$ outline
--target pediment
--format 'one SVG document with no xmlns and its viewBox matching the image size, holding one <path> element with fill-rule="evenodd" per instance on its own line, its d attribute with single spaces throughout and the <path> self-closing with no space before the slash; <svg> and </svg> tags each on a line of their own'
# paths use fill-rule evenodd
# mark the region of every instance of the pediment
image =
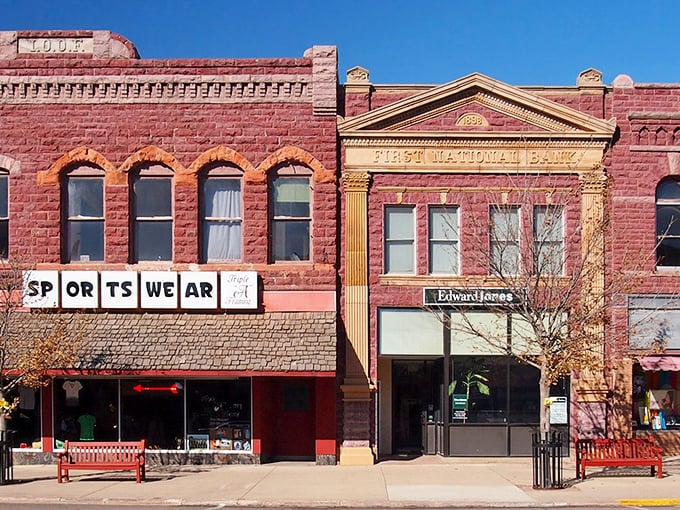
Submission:
<svg viewBox="0 0 680 510">
<path fill-rule="evenodd" d="M 341 137 L 361 137 L 384 136 L 390 133 L 409 137 L 433 135 L 494 137 L 516 134 L 538 138 L 552 138 L 557 135 L 568 138 L 610 139 L 615 129 L 615 122 L 596 118 L 571 108 L 480 74 L 475 73 L 452 82 L 428 90 L 352 118 L 340 121 L 338 127 Z"/>
</svg>

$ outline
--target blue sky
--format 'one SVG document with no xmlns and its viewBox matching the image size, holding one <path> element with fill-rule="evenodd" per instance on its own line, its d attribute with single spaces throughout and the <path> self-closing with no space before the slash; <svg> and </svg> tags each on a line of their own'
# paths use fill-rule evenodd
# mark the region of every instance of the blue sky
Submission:
<svg viewBox="0 0 680 510">
<path fill-rule="evenodd" d="M 372 83 L 444 83 L 477 71 L 514 85 L 574 85 L 579 72 L 591 67 L 601 70 L 608 85 L 618 74 L 627 74 L 637 82 L 680 82 L 680 0 L 618 0 L 557 1 L 503 0 L 389 0 L 277 0 L 0 0 L 0 30 L 99 29 L 118 33 L 133 41 L 142 58 L 204 58 L 297 57 L 314 44 L 330 44 L 338 46 L 340 82 L 344 82 L 346 71 L 357 64 L 368 69 Z"/>
</svg>

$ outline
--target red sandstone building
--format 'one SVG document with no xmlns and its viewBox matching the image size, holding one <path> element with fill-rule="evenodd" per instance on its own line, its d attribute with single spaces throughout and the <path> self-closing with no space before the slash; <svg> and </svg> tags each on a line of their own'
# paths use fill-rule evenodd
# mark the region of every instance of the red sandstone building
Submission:
<svg viewBox="0 0 680 510">
<path fill-rule="evenodd" d="M 446 327 L 426 306 L 433 290 L 449 295 L 501 295 L 488 263 L 505 264 L 492 236 L 499 224 L 515 225 L 516 239 L 502 239 L 506 255 L 514 249 L 520 265 L 533 239 L 550 222 L 558 227 L 549 239 L 552 251 L 586 257 L 586 263 L 601 267 L 594 276 L 593 289 L 606 288 L 612 275 L 633 274 L 626 292 L 613 296 L 612 324 L 600 331 L 605 371 L 592 376 L 574 374 L 551 389 L 556 429 L 568 430 L 570 438 L 638 434 L 656 429 L 661 397 L 669 395 L 665 430 L 653 430 L 670 453 L 678 450 L 672 424 L 678 415 L 678 345 L 677 306 L 669 297 L 678 291 L 676 235 L 679 199 L 677 146 L 680 142 L 677 111 L 680 87 L 662 85 L 636 85 L 623 76 L 606 87 L 596 69 L 581 72 L 575 87 L 513 87 L 477 73 L 440 86 L 392 86 L 371 84 L 366 69 L 354 68 L 347 75 L 344 118 L 338 123 L 343 152 L 343 318 L 347 336 L 348 359 L 344 382 L 343 430 L 354 448 L 340 451 L 340 462 L 371 462 L 372 458 L 421 452 L 468 456 L 530 455 L 531 435 L 539 421 L 538 371 L 472 336 Z M 511 315 L 499 323 L 492 306 L 477 302 L 466 316 L 513 348 L 522 335 Z M 461 388 L 470 365 L 483 366 L 489 389 L 448 396 L 446 389 Z M 612 219 L 602 246 L 583 249 L 587 233 Z M 664 355 L 649 356 L 650 339 L 664 334 Z M 562 208 L 554 208 L 560 189 L 570 197 Z M 571 269 L 567 261 L 558 268 L 567 280 Z M 640 328 L 650 316 L 654 327 Z M 462 321 L 453 311 L 449 320 Z M 656 257 L 655 242 L 662 241 Z M 605 260 L 593 256 L 604 252 Z"/>
<path fill-rule="evenodd" d="M 365 464 L 395 454 L 528 455 L 540 404 L 536 370 L 447 329 L 424 309 L 428 288 L 453 293 L 471 288 L 499 300 L 507 295 L 487 276 L 495 208 L 502 205 L 504 221 L 533 233 L 543 225 L 557 188 L 574 196 L 558 219 L 562 234 L 553 240 L 557 250 L 579 250 L 567 242 L 580 226 L 611 218 L 601 279 L 621 271 L 635 272 L 634 286 L 614 302 L 612 325 L 602 332 L 607 370 L 593 381 L 575 374 L 555 387 L 552 394 L 566 411 L 557 425 L 572 436 L 655 434 L 669 452 L 679 451 L 672 422 L 678 413 L 678 354 L 676 216 L 680 216 L 678 86 L 636 84 L 623 75 L 608 87 L 595 69 L 581 72 L 574 87 L 515 87 L 476 73 L 439 86 L 372 84 L 365 69 L 352 68 L 338 98 L 335 48 L 315 46 L 298 59 L 218 60 L 141 60 L 130 42 L 112 33 L 0 32 L 0 249 L 28 264 L 21 328 L 45 327 L 38 309 L 76 320 L 85 348 L 79 365 L 60 371 L 51 385 L 36 393 L 22 387 L 20 410 L 9 422 L 26 455 L 48 460 L 61 441 L 81 435 L 80 415 L 94 416 L 94 438 L 113 441 L 145 437 L 160 456 L 208 456 L 215 462 L 259 462 L 275 458 L 314 459 L 320 463 Z M 490 394 L 476 394 L 476 408 L 464 410 L 445 392 L 474 358 L 488 369 Z M 511 344 L 518 332 L 510 319 L 496 328 Z M 632 349 L 662 336 L 664 353 Z M 477 306 L 480 322 L 490 325 L 487 306 Z M 649 317 L 647 330 L 634 326 Z"/>
<path fill-rule="evenodd" d="M 627 268 L 640 276 L 631 292 L 620 302 L 616 313 L 623 318 L 616 333 L 627 329 L 628 348 L 633 352 L 655 340 L 661 344 L 662 351 L 651 353 L 642 351 L 633 364 L 630 360 L 611 366 L 610 378 L 613 396 L 612 423 L 639 436 L 653 435 L 668 455 L 680 454 L 680 404 L 677 399 L 680 388 L 680 304 L 677 299 L 680 286 L 679 229 L 680 203 L 680 84 L 636 83 L 628 75 L 619 75 L 608 90 L 608 115 L 617 119 L 618 135 L 606 162 L 608 173 L 612 179 L 610 208 L 612 217 L 611 250 L 607 260 L 614 270 Z"/>
<path fill-rule="evenodd" d="M 336 362 L 337 314 L 336 53 L 334 47 L 313 47 L 300 58 L 260 60 L 142 60 L 131 42 L 107 31 L 77 32 L 0 32 L 0 153 L 3 253 L 33 266 L 25 275 L 23 328 L 40 328 L 45 308 L 74 321 L 83 340 L 82 357 L 76 367 L 58 373 L 51 385 L 37 392 L 21 387 L 21 405 L 10 421 L 15 443 L 40 458 L 68 439 L 124 440 L 144 436 L 151 448 L 169 455 L 176 452 L 210 456 L 218 462 L 257 462 L 273 458 L 314 459 L 320 463 L 336 462 Z"/>
</svg>

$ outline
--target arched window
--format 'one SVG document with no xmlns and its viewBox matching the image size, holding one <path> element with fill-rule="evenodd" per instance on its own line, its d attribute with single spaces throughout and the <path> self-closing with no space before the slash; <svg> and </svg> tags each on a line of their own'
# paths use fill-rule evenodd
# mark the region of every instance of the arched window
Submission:
<svg viewBox="0 0 680 510">
<path fill-rule="evenodd" d="M 173 252 L 173 171 L 162 164 L 147 164 L 138 169 L 133 178 L 132 187 L 132 207 L 131 216 L 133 223 L 132 262 L 149 261 L 171 261 Z"/>
<path fill-rule="evenodd" d="M 84 165 L 73 168 L 65 174 L 63 192 L 65 207 L 65 238 L 63 242 L 63 258 L 65 262 L 79 262 L 100 261 L 104 260 L 104 171 L 100 168 L 88 165 Z"/>
<path fill-rule="evenodd" d="M 239 261 L 242 256 L 242 173 L 240 169 L 230 164 L 220 163 L 210 168 L 206 169 L 201 176 L 200 187 L 200 208 L 201 212 L 200 245 L 200 262 L 219 261 Z"/>
<path fill-rule="evenodd" d="M 274 261 L 309 261 L 311 256 L 310 242 L 311 232 L 311 181 L 312 171 L 305 167 L 290 164 L 279 168 L 272 177 L 270 183 L 271 253 Z"/>
<path fill-rule="evenodd" d="M 657 187 L 656 200 L 656 223 L 657 245 L 657 266 L 670 267 L 676 267 L 680 266 L 680 181 L 673 179 L 668 179 L 661 182 Z"/>
</svg>

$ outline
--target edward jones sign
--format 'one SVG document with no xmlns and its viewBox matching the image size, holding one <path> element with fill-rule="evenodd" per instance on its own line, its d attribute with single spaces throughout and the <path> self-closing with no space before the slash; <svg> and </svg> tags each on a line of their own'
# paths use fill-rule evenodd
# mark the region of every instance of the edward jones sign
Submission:
<svg viewBox="0 0 680 510">
<path fill-rule="evenodd" d="M 480 288 L 476 289 L 434 288 L 433 288 L 423 288 L 423 301 L 424 305 L 474 306 L 492 306 L 516 304 L 520 302 L 517 296 L 509 290 L 505 289 Z"/>
<path fill-rule="evenodd" d="M 203 272 L 145 271 L 140 272 L 122 271 L 23 271 L 23 305 L 29 308 L 51 308 L 158 309 L 256 309 L 258 305 L 258 294 L 257 273 L 252 271 L 209 271 Z"/>
</svg>

